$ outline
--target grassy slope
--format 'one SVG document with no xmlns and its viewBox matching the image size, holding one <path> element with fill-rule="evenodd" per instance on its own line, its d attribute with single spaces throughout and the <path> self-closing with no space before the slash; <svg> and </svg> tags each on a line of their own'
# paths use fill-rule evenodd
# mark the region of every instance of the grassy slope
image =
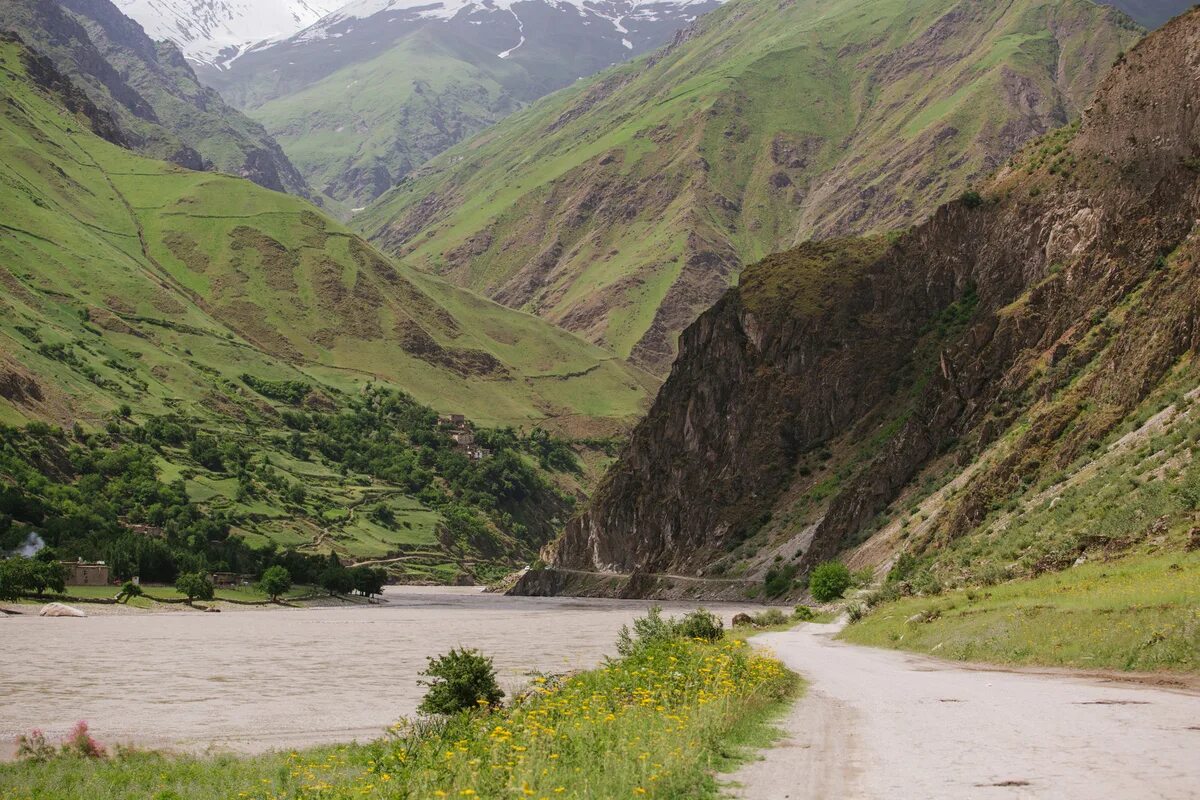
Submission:
<svg viewBox="0 0 1200 800">
<path fill-rule="evenodd" d="M 960 590 L 937 597 L 908 598 L 879 607 L 864 620 L 847 628 L 841 637 L 855 643 L 917 651 L 951 659 L 1025 665 L 1029 664 L 1128 670 L 1200 670 L 1200 553 L 1177 552 L 1084 564 L 1064 572 L 972 590 Z"/>
<path fill-rule="evenodd" d="M 303 201 L 219 175 L 183 171 L 139 157 L 91 136 L 26 83 L 15 46 L 4 53 L 4 94 L 15 102 L 3 114 L 3 183 L 6 302 L 4 354 L 44 379 L 58 420 L 95 419 L 133 396 L 146 412 L 200 405 L 219 382 L 249 371 L 270 379 L 296 378 L 303 371 L 332 387 L 350 390 L 372 379 L 387 382 L 440 409 L 461 411 L 480 421 L 528 423 L 554 416 L 586 415 L 626 421 L 640 413 L 647 379 L 603 352 L 530 316 L 511 311 L 391 263 Z M 36 353 L 35 342 L 18 327 L 35 330 L 42 343 L 73 342 L 88 350 L 99 374 L 126 388 L 107 390 Z M 492 364 L 482 372 L 444 366 L 456 356 L 472 356 Z"/>
<path fill-rule="evenodd" d="M 464 55 L 429 31 L 419 30 L 374 59 L 348 66 L 307 87 L 247 110 L 277 138 L 292 160 L 315 188 L 352 206 L 364 206 L 392 184 L 397 176 L 405 174 L 457 141 L 496 122 L 518 106 L 508 86 L 528 81 L 520 67 L 505 60 Z M 387 177 L 376 186 L 371 176 L 378 169 Z"/>
<path fill-rule="evenodd" d="M 137 156 L 99 139 L 26 80 L 21 47 L 0 46 L 0 209 L 0 307 L 0 422 L 16 425 L 32 419 L 97 427 L 123 404 L 132 405 L 136 419 L 173 412 L 197 420 L 205 431 L 243 442 L 310 493 L 302 509 L 273 499 L 237 501 L 234 477 L 197 468 L 182 451 L 168 451 L 160 467 L 164 480 L 183 479 L 192 498 L 244 520 L 236 530 L 252 543 L 301 547 L 322 543 L 358 559 L 415 554 L 403 568 L 415 576 L 448 581 L 458 569 L 436 543 L 440 516 L 397 488 L 338 473 L 319 463 L 299 461 L 287 454 L 274 405 L 247 389 L 239 376 L 308 382 L 336 401 L 372 381 L 403 389 L 424 403 L 489 424 L 550 424 L 582 434 L 614 432 L 640 413 L 650 379 L 597 348 L 528 315 L 517 313 L 391 263 L 303 201 L 221 175 L 188 172 Z M 398 523 L 388 531 L 369 521 L 370 511 L 380 503 L 392 507 Z"/>
<path fill-rule="evenodd" d="M 766 3 L 734 2 L 704 19 L 692 40 L 659 58 L 616 68 L 541 101 L 433 161 L 364 214 L 362 226 L 375 239 L 455 281 L 531 309 L 626 354 L 635 353 L 665 304 L 671 312 L 658 322 L 674 333 L 731 281 L 740 262 L 761 257 L 809 235 L 891 228 L 910 223 L 990 169 L 1024 137 L 1078 111 L 1115 54 L 1138 36 L 1110 12 L 1086 2 L 1023 2 L 1001 8 L 967 5 L 965 24 L 938 19 L 964 4 L 803 0 L 781 9 Z M 531 276 L 529 264 L 541 260 L 555 266 Z M 1017 98 L 1011 88 L 1015 74 L 1028 83 Z M 661 368 L 667 356 L 659 353 L 642 359 Z"/>
</svg>

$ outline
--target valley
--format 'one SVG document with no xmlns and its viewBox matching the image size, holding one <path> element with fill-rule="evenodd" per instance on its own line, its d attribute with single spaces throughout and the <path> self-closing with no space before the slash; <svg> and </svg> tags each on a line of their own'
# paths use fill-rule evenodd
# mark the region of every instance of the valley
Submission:
<svg viewBox="0 0 1200 800">
<path fill-rule="evenodd" d="M 1200 793 L 1194 746 L 1200 670 L 1200 11 L 1183 0 L 433 0 L 12 0 L 0 6 L 0 527 L 0 800 L 386 800 L 540 798 L 1190 798 Z"/>
</svg>

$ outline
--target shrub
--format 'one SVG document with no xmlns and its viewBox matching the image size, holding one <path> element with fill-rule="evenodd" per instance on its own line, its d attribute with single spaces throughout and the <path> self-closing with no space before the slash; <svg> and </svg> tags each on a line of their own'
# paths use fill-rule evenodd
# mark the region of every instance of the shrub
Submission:
<svg viewBox="0 0 1200 800">
<path fill-rule="evenodd" d="M 634 620 L 632 632 L 628 625 L 623 625 L 618 635 L 617 650 L 620 655 L 629 656 L 640 648 L 656 642 L 668 641 L 677 637 L 674 628 L 673 620 L 663 618 L 660 607 L 653 605 L 645 616 Z"/>
<path fill-rule="evenodd" d="M 270 601 L 277 601 L 279 597 L 288 592 L 292 586 L 292 579 L 288 570 L 280 565 L 274 565 L 265 570 L 260 580 L 260 590 L 269 597 Z"/>
<path fill-rule="evenodd" d="M 867 614 L 867 606 L 860 603 L 852 603 L 846 609 L 849 621 L 852 624 L 860 621 Z"/>
<path fill-rule="evenodd" d="M 72 729 L 63 741 L 61 752 L 65 755 L 72 755 L 85 758 L 102 758 L 106 755 L 105 750 L 90 734 L 87 722 L 80 720 Z"/>
<path fill-rule="evenodd" d="M 420 703 L 419 710 L 423 713 L 448 715 L 480 707 L 493 707 L 499 705 L 505 693 L 497 685 L 493 662 L 474 649 L 452 649 L 449 653 L 436 658 L 430 658 L 428 666 L 421 674 L 431 680 L 419 680 L 420 684 L 428 687 L 428 691 Z"/>
<path fill-rule="evenodd" d="M 776 597 L 790 590 L 793 585 L 793 580 L 797 570 L 794 564 L 781 567 L 773 567 L 766 574 L 764 586 L 764 592 L 767 597 Z"/>
<path fill-rule="evenodd" d="M 54 746 L 48 743 L 44 734 L 40 729 L 34 729 L 28 734 L 19 734 L 16 739 L 17 750 L 16 755 L 18 759 L 36 762 L 43 762 L 49 760 L 57 754 Z"/>
<path fill-rule="evenodd" d="M 756 626 L 761 627 L 772 627 L 786 624 L 789 620 L 788 616 L 781 610 L 777 608 L 770 608 L 753 616 L 753 620 Z"/>
<path fill-rule="evenodd" d="M 179 575 L 175 585 L 176 590 L 185 596 L 190 603 L 197 599 L 204 600 L 212 600 L 214 596 L 214 587 L 210 580 L 202 573 L 190 573 Z"/>
<path fill-rule="evenodd" d="M 140 585 L 130 580 L 124 582 L 118 595 L 118 600 L 122 602 L 128 602 L 129 599 L 143 595 L 143 591 Z"/>
<path fill-rule="evenodd" d="M 815 618 L 816 614 L 811 608 L 805 605 L 799 605 L 795 607 L 793 618 L 799 621 L 809 621 Z"/>
<path fill-rule="evenodd" d="M 963 205 L 969 209 L 974 209 L 980 207 L 984 202 L 982 197 L 977 191 L 971 190 L 967 190 L 961 196 L 961 201 Z"/>
<path fill-rule="evenodd" d="M 809 581 L 809 589 L 814 599 L 823 603 L 832 601 L 841 597 L 845 590 L 851 586 L 852 578 L 849 569 L 843 564 L 839 562 L 827 562 L 818 566 L 812 571 Z"/>
<path fill-rule="evenodd" d="M 675 624 L 678 635 L 687 639 L 698 639 L 710 642 L 720 641 L 724 634 L 723 621 L 718 617 L 705 609 L 701 608 L 686 615 Z"/>
</svg>

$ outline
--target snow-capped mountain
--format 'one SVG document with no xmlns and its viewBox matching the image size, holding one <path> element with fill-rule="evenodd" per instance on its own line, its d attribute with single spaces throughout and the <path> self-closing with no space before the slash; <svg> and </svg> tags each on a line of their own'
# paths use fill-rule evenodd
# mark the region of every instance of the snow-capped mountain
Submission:
<svg viewBox="0 0 1200 800">
<path fill-rule="evenodd" d="M 548 93 L 669 42 L 701 15 L 718 7 L 723 0 L 355 0 L 288 38 L 254 44 L 224 70 L 202 69 L 200 77 L 269 128 L 313 186 L 353 208 L 367 204 L 429 158 Z"/>
<path fill-rule="evenodd" d="M 169 40 L 176 44 L 190 60 L 202 64 L 225 66 L 250 46 L 268 40 L 285 38 L 315 23 L 340 5 L 339 0 L 113 0 L 121 10 L 140 24 L 152 38 Z"/>
</svg>

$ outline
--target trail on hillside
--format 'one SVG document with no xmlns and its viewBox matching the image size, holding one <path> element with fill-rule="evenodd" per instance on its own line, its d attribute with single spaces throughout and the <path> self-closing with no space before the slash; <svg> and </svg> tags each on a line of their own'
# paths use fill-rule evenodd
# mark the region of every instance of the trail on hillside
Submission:
<svg viewBox="0 0 1200 800">
<path fill-rule="evenodd" d="M 731 776 L 731 793 L 746 800 L 823 800 L 827 798 L 953 800 L 976 798 L 1071 800 L 1185 799 L 1200 796 L 1200 693 L 1071 674 L 991 670 L 892 651 L 858 647 L 833 640 L 837 625 L 806 625 L 795 631 L 762 635 L 754 639 L 811 682 L 807 693 L 780 724 L 784 734 L 778 745 Z"/>
</svg>

